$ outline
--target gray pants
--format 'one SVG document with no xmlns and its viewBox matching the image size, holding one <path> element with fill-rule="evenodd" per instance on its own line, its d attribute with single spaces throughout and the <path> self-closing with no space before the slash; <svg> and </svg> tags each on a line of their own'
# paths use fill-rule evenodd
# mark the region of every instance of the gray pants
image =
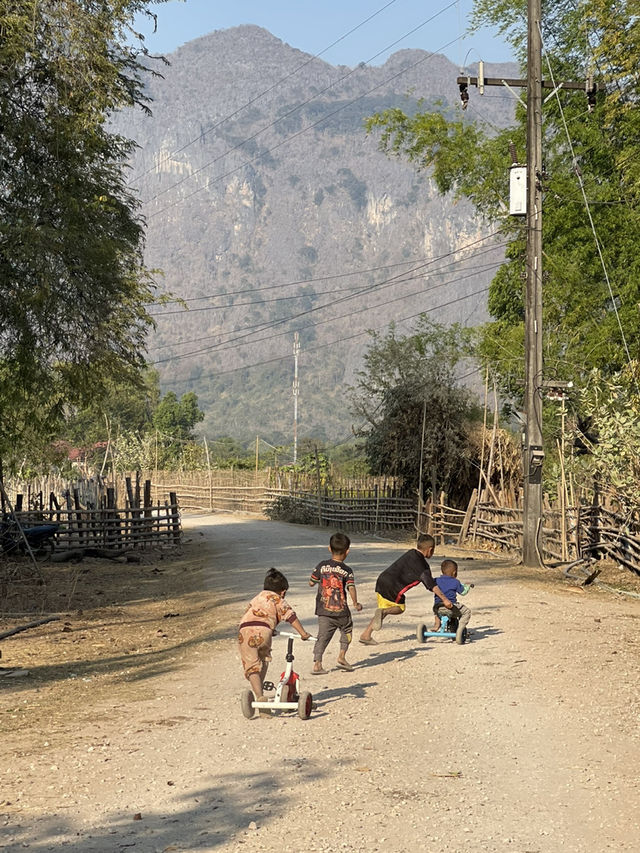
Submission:
<svg viewBox="0 0 640 853">
<path fill-rule="evenodd" d="M 455 604 L 450 610 L 442 605 L 434 607 L 434 613 L 440 617 L 444 615 L 453 616 L 458 619 L 458 630 L 460 631 L 468 626 L 472 612 L 466 605 L 460 604 Z"/>
<path fill-rule="evenodd" d="M 318 615 L 318 626 L 317 641 L 314 647 L 314 661 L 321 660 L 325 650 L 336 631 L 340 630 L 340 649 L 345 653 L 352 639 L 353 624 L 350 610 L 345 613 L 335 616 Z"/>
</svg>

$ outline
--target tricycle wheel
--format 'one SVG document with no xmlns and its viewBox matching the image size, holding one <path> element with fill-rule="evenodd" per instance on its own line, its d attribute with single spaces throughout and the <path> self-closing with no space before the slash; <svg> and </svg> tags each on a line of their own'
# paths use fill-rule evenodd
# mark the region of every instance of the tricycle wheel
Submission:
<svg viewBox="0 0 640 853">
<path fill-rule="evenodd" d="M 416 630 L 416 638 L 418 643 L 426 643 L 426 632 L 428 629 L 427 625 L 423 622 L 418 624 Z"/>
<path fill-rule="evenodd" d="M 457 630 L 455 640 L 456 644 L 465 644 L 467 637 L 467 631 L 466 627 Z"/>
<path fill-rule="evenodd" d="M 252 690 L 246 689 L 242 691 L 240 699 L 242 712 L 246 719 L 251 719 L 254 717 L 255 711 L 253 707 L 253 703 L 255 700 L 255 696 Z"/>
<path fill-rule="evenodd" d="M 298 715 L 301 719 L 305 720 L 309 718 L 311 714 L 313 706 L 313 698 L 311 693 L 307 691 L 303 691 L 298 698 Z"/>
</svg>

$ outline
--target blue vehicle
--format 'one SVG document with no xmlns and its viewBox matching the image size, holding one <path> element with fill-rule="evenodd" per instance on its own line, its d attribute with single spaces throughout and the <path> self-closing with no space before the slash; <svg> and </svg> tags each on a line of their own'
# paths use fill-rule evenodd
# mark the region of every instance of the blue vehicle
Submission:
<svg viewBox="0 0 640 853">
<path fill-rule="evenodd" d="M 55 546 L 54 537 L 59 528 L 59 524 L 55 523 L 42 524 L 26 527 L 18 524 L 14 518 L 6 516 L 0 523 L 0 550 L 5 554 L 11 556 L 28 555 L 30 550 L 34 557 L 40 560 L 44 560 L 52 556 Z"/>
<path fill-rule="evenodd" d="M 466 627 L 459 631 L 458 628 L 458 618 L 446 612 L 444 607 L 439 614 L 441 622 L 440 628 L 436 631 L 432 630 L 424 622 L 418 623 L 416 630 L 416 637 L 418 642 L 424 644 L 429 637 L 449 638 L 454 640 L 458 644 L 463 644 L 466 642 L 468 633 Z"/>
<path fill-rule="evenodd" d="M 422 644 L 426 642 L 427 638 L 432 637 L 453 639 L 458 644 L 464 644 L 468 636 L 468 632 L 466 627 L 460 629 L 458 619 L 451 610 L 442 605 L 437 610 L 437 616 L 440 621 L 440 626 L 438 630 L 430 629 L 426 623 L 422 622 L 418 623 L 416 630 L 416 637 L 418 642 Z M 474 587 L 473 583 L 465 586 L 465 592 Z"/>
</svg>

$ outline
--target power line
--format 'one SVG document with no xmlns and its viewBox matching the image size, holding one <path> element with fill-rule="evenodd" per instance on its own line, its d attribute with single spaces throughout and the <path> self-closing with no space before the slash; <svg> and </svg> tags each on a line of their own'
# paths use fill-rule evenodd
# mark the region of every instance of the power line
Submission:
<svg viewBox="0 0 640 853">
<path fill-rule="evenodd" d="M 391 0 L 389 2 L 344 34 L 318 53 L 310 57 L 287 74 L 237 109 L 200 134 L 169 154 L 163 159 L 139 175 L 133 177 L 128 183 L 131 185 L 157 169 L 161 164 L 166 162 L 192 145 L 201 140 L 207 135 L 239 114 L 292 77 L 316 59 L 320 58 L 324 54 L 391 6 L 395 4 L 398 0 Z"/>
<path fill-rule="evenodd" d="M 564 111 L 556 88 L 556 97 L 574 167 L 574 171 L 582 194 L 589 222 L 592 232 L 598 256 L 604 275 L 612 306 L 617 322 L 628 363 L 631 368 L 632 360 L 613 291 L 600 240 L 597 233 L 590 206 L 585 190 L 581 172 L 578 167 L 572 139 L 564 117 Z M 546 49 L 545 54 L 551 80 L 555 87 L 552 67 Z M 640 393 L 640 388 L 632 370 L 636 392 Z"/>
<path fill-rule="evenodd" d="M 397 319 L 396 322 L 400 323 L 409 321 L 425 314 L 445 308 L 463 301 L 466 299 L 488 292 L 488 285 L 477 290 L 455 298 L 444 303 L 424 309 L 418 312 Z M 268 359 L 264 359 L 259 362 L 247 365 L 242 365 L 238 367 L 224 370 L 218 370 L 213 373 L 201 375 L 198 379 L 209 378 L 224 375 L 282 361 L 291 358 L 289 354 L 278 356 Z M 304 353 L 308 354 L 352 340 L 367 334 L 373 329 L 382 327 L 388 324 L 389 321 L 387 317 L 384 321 L 372 327 L 347 336 L 343 336 L 336 340 L 332 340 L 324 344 L 309 348 L 305 348 Z M 179 384 L 184 384 L 184 379 L 176 379 L 173 381 L 162 381 L 166 385 Z M 332 319 L 307 326 L 302 328 L 314 328 L 327 322 L 332 322 Z M 383 304 L 389 304 L 400 299 L 399 298 Z M 412 296 L 417 295 L 414 293 L 407 296 Z M 419 291 L 416 293 L 422 293 L 426 291 Z"/>
<path fill-rule="evenodd" d="M 424 294 L 448 285 L 451 281 L 444 281 L 429 288 L 411 292 L 380 303 L 351 311 L 351 316 L 359 313 L 363 313 L 380 309 L 396 302 Z M 219 353 L 247 345 L 243 341 L 247 336 L 243 335 L 238 338 L 220 342 L 205 351 L 215 350 Z M 499 268 L 502 264 L 501 261 L 478 268 L 468 275 L 456 277 L 456 281 L 462 281 L 477 275 L 477 273 Z M 274 334 L 252 340 L 251 344 L 265 342 L 290 334 L 290 329 Z M 316 323 L 304 325 L 299 330 L 318 327 L 329 322 L 334 322 L 334 317 Z M 189 354 L 179 355 L 170 360 L 181 359 Z M 402 282 L 415 280 L 423 276 L 415 276 Z M 478 292 L 484 292 L 485 288 Z M 321 307 L 333 307 L 331 305 Z"/>
<path fill-rule="evenodd" d="M 354 270 L 350 272 L 340 273 L 304 279 L 256 288 L 245 288 L 241 290 L 231 291 L 186 299 L 179 298 L 166 300 L 164 304 L 179 303 L 188 303 L 225 296 L 240 295 L 248 293 L 264 292 L 270 290 L 339 279 L 357 275 L 362 275 L 401 266 L 405 266 L 429 260 L 425 257 L 368 268 Z M 163 316 L 162 314 L 149 316 Z"/>
<path fill-rule="evenodd" d="M 294 299 L 302 299 L 327 295 L 333 293 L 343 293 L 347 291 L 354 291 L 356 295 L 362 292 L 362 285 L 348 288 L 338 288 L 331 290 L 316 291 L 312 294 L 306 293 L 299 293 L 286 296 L 279 296 L 265 299 L 261 298 L 252 301 L 234 302 L 223 305 L 209 305 L 204 307 L 169 311 L 156 314 L 148 315 L 158 319 L 177 315 L 191 315 L 199 312 L 215 310 L 225 310 L 255 305 L 266 305 L 274 302 L 287 301 Z M 472 259 L 464 258 L 436 268 L 437 273 Z M 475 254 L 474 257 L 491 252 L 502 244 L 494 244 Z M 205 298 L 224 298 L 230 294 L 219 294 Z M 377 287 L 386 283 L 384 281 L 367 287 Z M 408 275 L 416 270 L 409 270 L 399 275 Z M 398 276 L 399 281 L 405 281 Z"/>
<path fill-rule="evenodd" d="M 317 99 L 326 92 L 343 82 L 358 71 L 359 67 L 356 67 L 315 94 L 269 124 L 263 127 L 251 136 L 243 140 L 203 165 L 172 185 L 157 193 L 149 199 L 141 203 L 146 205 L 150 203 L 166 193 L 174 189 L 201 172 L 249 142 L 254 140 L 265 131 L 272 128 L 305 106 Z M 443 8 L 426 20 L 396 40 L 368 59 L 365 64 L 368 64 L 394 46 L 432 21 L 455 4 L 455 1 Z M 368 92 L 359 96 L 351 102 L 331 113 L 309 127 L 313 127 L 345 108 L 351 105 L 367 95 L 374 91 L 386 82 L 390 82 L 405 71 L 403 70 L 377 86 Z M 310 128 L 306 128 L 282 141 L 272 148 L 261 154 L 248 163 L 252 163 L 262 158 L 267 154 L 304 132 Z M 217 181 L 248 164 L 246 163 L 228 173 L 215 180 Z M 456 39 L 444 46 L 446 47 L 453 43 Z M 434 54 L 429 54 L 426 59 Z M 152 214 L 153 217 L 158 214 Z"/>
<path fill-rule="evenodd" d="M 269 154 L 303 134 L 323 123 L 382 87 L 436 55 L 458 39 L 454 39 L 438 49 L 439 51 L 430 53 L 348 102 L 314 122 L 281 141 L 252 159 L 246 161 L 215 178 L 209 181 L 189 194 L 176 200 L 160 210 L 150 214 L 148 218 L 153 218 L 165 212 L 175 206 L 189 199 L 203 190 L 208 189 L 210 185 L 223 179 L 248 166 L 255 164 Z M 206 168 L 217 160 L 212 160 L 191 174 L 190 177 Z M 158 196 L 154 196 L 148 203 L 152 202 Z M 174 184 L 169 190 L 179 185 Z"/>
<path fill-rule="evenodd" d="M 420 265 L 413 270 L 405 272 L 379 283 L 365 287 L 342 299 L 335 300 L 330 303 L 314 307 L 290 316 L 273 321 L 261 323 L 243 330 L 247 333 L 240 337 L 245 337 L 259 329 L 263 330 L 292 321 L 327 307 L 333 307 L 344 302 L 377 289 L 382 289 L 397 283 L 413 279 L 403 279 L 402 276 L 418 272 L 438 260 L 461 251 L 461 249 L 457 249 L 441 257 Z M 186 353 L 174 358 L 182 358 L 211 351 L 222 344 L 218 343 L 209 347 Z M 473 242 L 464 248 L 475 245 L 494 236 L 499 231 L 495 231 L 489 235 Z M 159 364 L 174 359 L 162 359 L 150 363 Z"/>
</svg>

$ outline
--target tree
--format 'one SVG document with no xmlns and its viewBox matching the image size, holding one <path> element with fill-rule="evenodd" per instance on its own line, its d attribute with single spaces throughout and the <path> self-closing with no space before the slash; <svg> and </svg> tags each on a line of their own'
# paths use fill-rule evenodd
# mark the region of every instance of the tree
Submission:
<svg viewBox="0 0 640 853">
<path fill-rule="evenodd" d="M 198 407 L 198 398 L 194 392 L 186 392 L 178 402 L 175 392 L 168 392 L 161 401 L 153 415 L 153 423 L 155 428 L 166 437 L 179 441 L 192 441 L 194 437 L 192 431 L 196 424 L 204 419 L 204 414 Z"/>
<path fill-rule="evenodd" d="M 475 415 L 469 392 L 456 383 L 456 368 L 469 350 L 471 333 L 457 326 L 448 329 L 433 323 L 422 314 L 412 335 L 398 336 L 393 324 L 385 335 L 372 333 L 372 342 L 365 356 L 365 366 L 352 393 L 353 411 L 367 422 L 362 430 L 368 464 L 372 474 L 385 474 L 402 478 L 406 487 L 416 489 L 420 482 L 422 462 L 423 481 L 430 484 L 435 470 L 438 486 L 444 489 L 456 500 L 464 501 L 470 492 L 472 461 L 467 425 Z"/>
<path fill-rule="evenodd" d="M 107 380 L 105 386 L 107 392 L 105 396 L 92 399 L 83 407 L 73 407 L 66 417 L 61 436 L 76 446 L 84 446 L 126 433 L 135 434 L 142 438 L 145 434 L 153 432 L 153 415 L 159 404 L 160 399 L 159 378 L 157 371 L 149 370 L 143 374 L 143 384 L 141 388 L 128 383 L 118 383 Z"/>
<path fill-rule="evenodd" d="M 199 467 L 202 460 L 201 448 L 196 449 L 194 444 L 195 438 L 193 431 L 196 424 L 203 420 L 205 414 L 199 409 L 197 395 L 193 392 L 186 392 L 179 400 L 174 392 L 168 392 L 162 399 L 153 415 L 153 424 L 159 444 L 158 466 L 171 468 L 177 463 L 184 464 L 187 468 Z"/>
<path fill-rule="evenodd" d="M 640 479 L 640 460 L 638 454 L 640 443 L 640 395 L 638 391 L 638 378 L 639 366 L 636 360 L 623 370 L 609 377 L 602 377 L 598 371 L 593 371 L 589 381 L 580 391 L 580 407 L 584 419 L 581 424 L 575 424 L 568 434 L 583 451 L 573 456 L 569 468 L 577 485 L 590 488 L 595 478 L 609 485 L 624 511 L 637 511 L 639 506 L 638 493 L 638 483 Z"/>
<path fill-rule="evenodd" d="M 640 217 L 639 119 L 637 105 L 640 82 L 636 71 L 640 57 L 640 26 L 634 4 L 627 1 L 600 0 L 590 5 L 587 20 L 580 4 L 546 3 L 543 27 L 545 78 L 581 80 L 594 69 L 600 93 L 589 111 L 586 94 L 561 92 L 544 106 L 544 247 L 545 251 L 544 310 L 544 353 L 546 378 L 569 380 L 580 386 L 588 382 L 594 368 L 606 376 L 620 370 L 640 345 L 637 305 L 640 301 L 640 257 L 636 246 Z M 450 108 L 438 113 L 407 114 L 393 109 L 370 118 L 368 130 L 381 129 L 380 146 L 390 154 L 407 158 L 422 170 L 429 170 L 439 190 L 470 199 L 485 221 L 498 225 L 509 240 L 505 263 L 491 284 L 488 306 L 494 321 L 484 327 L 479 352 L 500 379 L 501 387 L 517 400 L 521 397 L 523 376 L 525 237 L 521 221 L 506 214 L 511 146 L 524 156 L 526 112 L 518 105 L 514 127 L 499 131 L 473 122 L 473 108 L 482 109 L 479 93 L 471 91 L 471 110 L 458 115 Z M 526 60 L 526 0 L 482 0 L 476 3 L 474 23 L 496 26 L 510 39 L 522 60 Z"/>
<path fill-rule="evenodd" d="M 120 107 L 138 105 L 146 109 L 143 78 L 150 73 L 143 45 L 130 45 L 134 14 L 149 13 L 152 3 L 139 0 L 0 0 L 0 347 L 0 457 L 26 446 L 47 441 L 63 418 L 66 407 L 106 393 L 112 384 L 125 381 L 141 386 L 146 332 L 153 323 L 145 308 L 155 300 L 153 280 L 142 259 L 144 228 L 137 199 L 127 187 L 124 165 L 134 143 L 108 131 L 107 118 Z"/>
</svg>

